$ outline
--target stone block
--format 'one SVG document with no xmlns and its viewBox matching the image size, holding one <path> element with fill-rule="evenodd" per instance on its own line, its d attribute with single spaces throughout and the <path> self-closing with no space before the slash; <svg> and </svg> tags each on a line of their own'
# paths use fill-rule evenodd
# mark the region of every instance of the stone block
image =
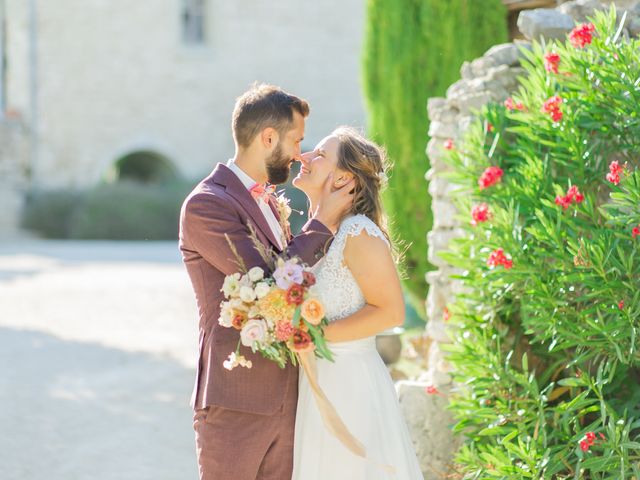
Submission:
<svg viewBox="0 0 640 480">
<path fill-rule="evenodd" d="M 494 59 L 490 57 L 483 56 L 478 58 L 474 60 L 470 63 L 470 68 L 474 78 L 484 77 L 489 69 L 498 65 Z"/>
<path fill-rule="evenodd" d="M 469 93 L 462 95 L 457 99 L 458 103 L 458 107 L 462 115 L 467 115 L 472 114 L 478 111 L 485 105 L 491 101 L 492 99 L 490 92 L 486 91 L 478 92 Z"/>
<path fill-rule="evenodd" d="M 433 226 L 433 230 L 442 229 L 451 229 L 456 227 L 459 223 L 455 218 L 458 212 L 456 208 L 449 199 L 435 198 L 432 202 L 432 210 L 434 215 Z"/>
<path fill-rule="evenodd" d="M 446 95 L 450 105 L 457 108 L 457 99 L 468 91 L 468 80 L 459 80 L 451 85 L 447 90 Z"/>
<path fill-rule="evenodd" d="M 402 342 L 399 334 L 385 334 L 376 336 L 376 347 L 379 354 L 385 364 L 390 365 L 396 363 L 400 358 L 402 350 Z"/>
<path fill-rule="evenodd" d="M 521 54 L 517 45 L 513 43 L 506 43 L 493 46 L 485 53 L 484 57 L 491 58 L 496 66 L 516 66 L 520 64 Z"/>
<path fill-rule="evenodd" d="M 470 62 L 466 61 L 462 64 L 460 71 L 461 77 L 464 80 L 470 80 L 474 78 L 474 74 L 471 68 L 471 66 Z"/>
<path fill-rule="evenodd" d="M 425 480 L 440 480 L 449 474 L 454 454 L 460 444 L 461 440 L 453 434 L 451 426 L 456 422 L 446 408 L 448 402 L 445 395 L 428 395 L 424 389 L 429 385 L 423 382 L 409 381 L 401 381 L 396 384 L 400 406 L 414 444 Z"/>
<path fill-rule="evenodd" d="M 555 9 L 535 9 L 533 10 L 525 10 L 520 13 L 517 23 L 520 32 L 528 39 L 533 40 L 537 40 L 541 38 L 548 39 L 564 39 L 567 33 L 573 29 L 574 25 L 574 21 L 572 17 Z"/>
<path fill-rule="evenodd" d="M 438 253 L 447 250 L 449 244 L 452 239 L 461 237 L 464 233 L 464 231 L 459 229 L 452 229 L 450 230 L 441 230 L 437 231 L 435 230 L 428 233 L 427 238 L 429 246 L 429 260 L 433 265 L 440 266 L 447 266 L 448 264 L 439 257 Z"/>
<path fill-rule="evenodd" d="M 450 198 L 454 194 L 455 190 L 459 188 L 457 185 L 453 184 L 446 179 L 441 176 L 435 175 L 430 175 L 428 179 L 429 181 L 429 192 L 432 198 Z"/>
<path fill-rule="evenodd" d="M 592 16 L 596 10 L 602 10 L 604 7 L 599 0 L 574 0 L 561 4 L 558 8 L 559 11 L 573 18 L 576 22 L 581 23 L 587 21 L 587 17 Z"/>
<path fill-rule="evenodd" d="M 432 121 L 430 124 L 428 134 L 431 137 L 437 137 L 443 139 L 456 138 L 458 134 L 457 126 L 456 123 L 436 121 Z"/>
<path fill-rule="evenodd" d="M 430 120 L 437 120 L 437 113 L 441 110 L 446 109 L 447 105 L 446 99 L 442 97 L 433 97 L 428 99 L 427 107 L 428 115 Z"/>
</svg>

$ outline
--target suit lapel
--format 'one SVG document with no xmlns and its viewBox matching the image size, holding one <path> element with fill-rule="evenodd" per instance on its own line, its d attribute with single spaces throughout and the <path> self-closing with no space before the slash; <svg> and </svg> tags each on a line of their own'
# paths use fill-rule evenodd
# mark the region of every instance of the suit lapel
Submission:
<svg viewBox="0 0 640 480">
<path fill-rule="evenodd" d="M 245 187 L 240 180 L 226 165 L 219 163 L 215 168 L 210 177 L 213 181 L 225 187 L 225 191 L 231 196 L 236 199 L 261 232 L 278 251 L 280 251 L 279 245 L 265 217 L 256 201 Z"/>
</svg>

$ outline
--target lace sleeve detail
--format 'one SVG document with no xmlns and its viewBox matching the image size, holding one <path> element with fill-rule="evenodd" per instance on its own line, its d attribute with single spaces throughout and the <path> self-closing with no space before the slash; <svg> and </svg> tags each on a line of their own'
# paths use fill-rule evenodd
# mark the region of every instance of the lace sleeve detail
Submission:
<svg viewBox="0 0 640 480">
<path fill-rule="evenodd" d="M 359 214 L 343 220 L 334 239 L 335 246 L 332 253 L 341 260 L 346 241 L 349 236 L 357 236 L 361 234 L 363 230 L 370 236 L 381 238 L 385 242 L 388 247 L 390 247 L 389 242 L 380 228 L 370 219 L 366 215 Z"/>
</svg>

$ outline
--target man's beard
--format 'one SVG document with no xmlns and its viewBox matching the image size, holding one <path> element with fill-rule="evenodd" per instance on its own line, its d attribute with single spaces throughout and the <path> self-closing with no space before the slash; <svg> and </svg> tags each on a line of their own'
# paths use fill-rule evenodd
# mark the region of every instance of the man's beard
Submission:
<svg viewBox="0 0 640 480">
<path fill-rule="evenodd" d="M 290 172 L 291 159 L 283 155 L 281 145 L 278 145 L 270 156 L 266 160 L 266 168 L 269 184 L 281 184 L 286 182 L 289 176 Z"/>
</svg>

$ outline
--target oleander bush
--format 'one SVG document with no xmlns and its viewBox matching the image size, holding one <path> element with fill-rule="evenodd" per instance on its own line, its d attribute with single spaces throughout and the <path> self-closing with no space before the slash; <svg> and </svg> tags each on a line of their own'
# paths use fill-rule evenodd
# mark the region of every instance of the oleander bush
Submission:
<svg viewBox="0 0 640 480">
<path fill-rule="evenodd" d="M 455 428 L 466 439 L 455 461 L 460 479 L 640 479 L 640 170 L 640 40 L 625 38 L 613 8 L 578 26 L 565 41 L 534 43 L 531 50 L 523 50 L 526 74 L 517 93 L 502 105 L 488 105 L 466 138 L 446 156 L 452 167 L 449 180 L 460 187 L 454 194 L 465 233 L 443 257 L 456 268 L 465 292 L 448 305 L 455 343 L 448 347 L 459 387 L 452 396 L 451 408 L 457 420 Z"/>
</svg>

